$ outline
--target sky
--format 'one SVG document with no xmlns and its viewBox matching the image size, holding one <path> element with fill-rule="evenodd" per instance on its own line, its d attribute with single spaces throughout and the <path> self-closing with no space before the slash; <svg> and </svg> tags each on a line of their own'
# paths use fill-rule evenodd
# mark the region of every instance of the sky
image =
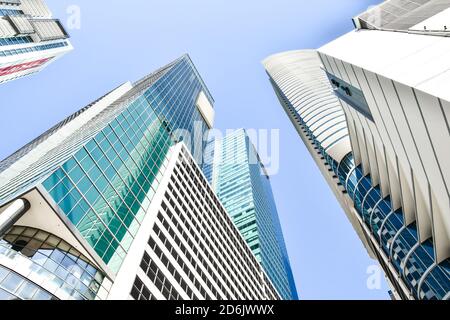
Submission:
<svg viewBox="0 0 450 320">
<path fill-rule="evenodd" d="M 317 48 L 353 29 L 351 18 L 381 0 L 189 0 L 130 0 L 126 2 L 115 0 L 46 0 L 55 17 L 66 25 L 71 17 L 68 8 L 75 6 L 80 9 L 80 28 L 68 29 L 75 50 L 54 63 L 37 75 L 0 85 L 0 137 L 0 159 L 4 158 L 67 116 L 88 104 L 125 81 L 134 81 L 188 52 L 215 99 L 216 120 L 215 127 L 222 130 L 242 128 L 259 129 L 279 129 L 280 139 L 279 170 L 272 178 L 272 185 L 300 299 L 389 299 L 388 289 L 383 279 L 379 288 L 374 289 L 366 284 L 379 274 L 373 272 L 376 262 L 371 260 L 288 118 L 277 100 L 260 61 L 274 53 L 288 50 Z"/>
</svg>

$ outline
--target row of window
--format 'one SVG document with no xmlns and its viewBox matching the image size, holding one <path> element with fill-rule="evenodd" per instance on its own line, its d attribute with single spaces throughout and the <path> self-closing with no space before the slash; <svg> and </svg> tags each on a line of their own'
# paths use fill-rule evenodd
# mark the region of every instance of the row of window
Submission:
<svg viewBox="0 0 450 320">
<path fill-rule="evenodd" d="M 30 47 L 17 49 L 13 49 L 0 51 L 0 57 L 5 56 L 9 56 L 22 54 L 39 51 L 43 51 L 58 48 L 64 47 L 68 46 L 68 44 L 66 41 L 62 42 L 61 42 Z"/>
<path fill-rule="evenodd" d="M 194 292 L 187 283 L 178 271 L 176 270 L 172 264 L 168 264 L 167 268 L 170 274 L 171 273 L 175 280 L 180 286 L 188 296 L 191 300 L 197 300 L 198 298 Z M 189 269 L 185 268 L 181 257 L 171 247 L 169 250 L 171 255 L 176 262 L 183 270 L 186 275 L 192 281 L 189 275 Z M 157 246 L 153 238 L 150 238 L 148 243 L 150 248 L 155 251 Z M 154 251 L 157 256 L 161 255 L 161 251 L 159 249 L 158 252 Z M 162 260 L 160 259 L 164 265 L 164 261 L 165 261 L 167 265 L 167 260 Z"/>
<path fill-rule="evenodd" d="M 187 243 L 189 248 L 193 248 L 198 247 L 198 249 L 192 251 L 196 256 L 205 270 L 213 279 L 222 292 L 226 293 L 227 298 L 232 299 L 231 295 L 227 293 L 226 286 L 231 289 L 229 289 L 237 298 L 237 293 L 230 283 L 228 279 L 219 267 L 213 255 L 207 250 L 205 245 L 199 236 L 194 231 L 194 227 L 191 226 L 179 212 L 178 208 L 174 208 L 179 218 L 175 216 L 165 203 L 163 203 L 163 208 L 171 222 L 180 233 L 182 237 Z M 187 255 L 188 251 L 167 220 L 160 216 L 160 220 L 164 227 L 169 233 L 181 250 Z M 200 265 L 197 264 L 190 254 L 188 259 L 194 267 L 201 274 L 205 281 L 206 276 L 203 271 L 200 270 Z M 216 296 L 220 296 L 217 290 L 213 288 L 212 284 L 208 281 L 208 286 Z M 181 223 L 177 220 L 180 219 Z M 190 237 L 194 239 L 192 241 Z"/>
<path fill-rule="evenodd" d="M 165 237 L 163 233 L 155 223 L 154 230 L 155 233 L 174 259 L 175 259 L 181 268 L 190 279 L 192 283 L 196 286 L 198 290 L 202 295 L 204 297 L 208 297 L 208 296 L 205 290 L 197 279 L 197 276 L 193 274 L 194 269 L 200 277 L 213 294 L 216 297 L 209 297 L 212 299 L 216 299 L 221 296 L 207 277 L 207 276 L 184 245 L 164 218 L 160 212 L 158 215 L 158 219 L 163 225 L 166 230 L 170 235 L 181 251 L 190 265 L 184 262 L 181 256 L 176 252 L 175 248 L 171 245 L 169 240 Z M 194 248 L 193 243 L 189 243 L 189 247 Z M 155 243 L 151 243 L 151 245 Z M 180 230 L 179 228 L 176 229 Z"/>
<path fill-rule="evenodd" d="M 35 284 L 26 279 L 15 272 L 0 265 L 0 300 L 57 300 L 56 298 L 46 291 L 39 287 Z"/>
<path fill-rule="evenodd" d="M 221 233 L 226 234 L 229 236 L 228 242 L 230 246 L 234 246 L 234 249 L 242 253 L 242 257 L 245 261 L 242 266 L 249 275 L 254 276 L 255 282 L 258 278 L 258 276 L 254 271 L 259 269 L 260 266 L 253 254 L 246 250 L 247 246 L 244 240 L 241 236 L 239 232 L 235 227 L 232 221 L 219 200 L 212 190 L 208 183 L 196 166 L 192 166 L 194 174 L 188 174 L 189 170 L 187 163 L 191 160 L 190 156 L 186 150 L 183 150 L 182 155 L 179 155 L 179 160 L 181 164 L 180 168 L 183 172 L 184 179 L 191 185 L 196 185 L 199 191 L 195 190 L 197 196 L 208 205 L 203 208 L 210 212 L 209 219 L 209 223 L 213 224 L 220 229 Z M 212 213 L 211 208 L 217 210 L 220 214 Z M 177 176 L 181 177 L 179 172 L 176 172 Z"/>
<path fill-rule="evenodd" d="M 137 275 L 131 292 L 131 296 L 136 300 L 158 300 L 151 294 L 150 290 L 149 290 L 138 276 Z"/>
<path fill-rule="evenodd" d="M 211 240 L 204 244 L 200 241 L 196 241 L 205 252 L 209 251 L 204 249 L 208 246 L 211 251 L 218 253 L 215 257 L 223 262 L 222 266 L 226 266 L 229 271 L 225 272 L 228 276 L 235 279 L 233 284 L 237 286 L 240 285 L 246 288 L 247 292 L 252 292 L 259 293 L 258 289 L 249 290 L 246 279 L 243 276 L 243 274 L 249 275 L 253 274 L 252 271 L 238 270 L 237 265 L 242 268 L 250 266 L 244 266 L 236 259 L 243 257 L 232 253 L 229 248 L 230 239 L 224 239 L 224 235 L 227 234 L 232 238 L 232 234 L 223 232 L 221 235 L 217 231 L 220 227 L 220 223 L 211 219 L 211 217 L 218 218 L 211 211 L 211 206 L 204 205 L 198 202 L 196 198 L 186 194 L 184 190 L 191 190 L 198 198 L 206 202 L 203 195 L 202 195 L 192 188 L 189 189 L 185 181 L 189 181 L 189 186 L 196 182 L 188 178 L 187 170 L 184 162 L 175 169 L 175 174 L 183 187 L 181 187 L 176 179 L 171 180 L 173 185 L 172 190 L 179 190 L 183 197 L 184 202 L 188 204 L 192 211 L 196 213 L 196 218 L 186 215 L 187 219 L 180 212 L 186 213 L 187 209 L 178 195 L 174 196 L 178 201 L 183 210 L 180 210 L 171 199 L 169 201 L 174 209 L 178 214 L 184 225 L 191 225 L 186 223 L 186 219 L 190 220 L 195 230 L 200 230 L 201 225 Z M 228 280 L 224 273 L 220 273 L 221 277 L 225 280 L 227 285 L 232 291 L 237 298 L 240 295 L 233 289 L 233 285 Z M 201 239 L 207 239 L 203 231 L 199 231 Z M 237 248 L 243 255 L 243 248 Z M 215 259 L 210 258 L 208 254 L 208 259 L 211 259 L 215 265 Z M 209 211 L 208 215 L 199 213 Z M 217 264 L 215 266 L 217 270 L 220 270 Z M 242 291 L 240 296 L 245 297 Z M 217 228 L 211 228 L 214 224 Z"/>
<path fill-rule="evenodd" d="M 162 294 L 166 300 L 180 300 L 180 295 L 175 288 L 167 278 L 163 272 L 151 258 L 146 251 L 142 260 L 140 266 L 150 280 L 155 286 Z M 166 268 L 170 271 L 172 275 L 176 275 L 179 279 L 181 277 L 164 254 L 159 248 L 160 247 L 155 247 L 156 250 L 155 253 L 161 261 Z M 180 285 L 184 285 L 183 289 L 189 294 L 193 295 L 186 283 L 180 283 Z"/>
<path fill-rule="evenodd" d="M 236 228 L 228 228 L 228 232 L 232 235 L 234 235 L 233 240 L 230 244 L 234 244 L 235 248 L 240 251 L 242 255 L 241 258 L 244 258 L 245 262 L 236 264 L 246 269 L 245 273 L 255 279 L 249 283 L 254 288 L 249 292 L 256 292 L 258 289 L 254 286 L 260 279 L 257 270 L 259 270 L 260 266 L 253 254 L 248 254 L 249 252 L 242 237 L 239 235 L 239 231 L 236 230 Z M 217 206 L 222 214 L 222 218 L 225 218 L 220 222 L 218 222 L 218 216 L 214 214 L 208 218 L 214 218 L 214 220 L 207 223 L 209 224 L 214 223 L 219 230 L 221 227 L 225 229 L 223 232 L 227 231 L 226 225 L 232 223 L 230 219 L 225 219 L 229 215 L 224 211 L 222 206 L 218 205 Z M 275 299 L 279 296 L 275 291 L 275 289 L 267 279 L 265 274 L 263 281 L 272 294 L 271 298 Z M 257 174 L 260 178 L 261 173 L 259 165 L 255 165 Z M 212 206 L 212 202 L 208 199 L 205 200 Z M 271 225 L 272 220 L 267 221 L 267 225 Z M 248 243 L 252 243 L 252 239 L 257 237 L 251 237 Z M 247 138 L 247 143 L 250 144 L 250 142 Z M 264 198 L 261 194 L 259 198 Z M 235 255 L 230 254 L 231 258 Z M 269 228 L 271 232 L 275 231 Z M 185 164 L 183 168 L 186 168 Z M 254 153 L 256 151 L 253 149 Z M 260 199 L 255 200 L 260 201 Z M 264 232 L 266 230 L 261 230 Z M 262 218 L 266 219 L 267 217 Z"/>
<path fill-rule="evenodd" d="M 21 44 L 28 43 L 32 43 L 33 41 L 31 37 L 27 36 L 19 36 L 21 37 L 2 38 L 0 38 L 0 46 L 5 46 Z"/>
<path fill-rule="evenodd" d="M 206 227 L 205 223 L 201 224 L 192 217 L 182 203 L 181 208 L 175 204 L 168 194 L 166 194 L 166 198 L 173 209 L 167 209 L 167 205 L 165 203 L 162 209 L 165 209 L 173 224 L 178 228 L 183 224 L 189 232 L 183 232 L 182 235 L 187 243 L 196 243 L 199 248 L 203 251 L 207 260 L 211 262 L 216 272 L 212 271 L 209 266 L 206 267 L 209 273 L 213 274 L 217 273 L 224 280 L 226 285 L 235 297 L 239 296 L 244 297 L 244 294 L 241 290 L 241 296 L 236 289 L 240 283 L 234 269 L 230 266 L 229 261 L 221 249 L 222 245 L 215 239 Z M 184 196 L 184 192 L 180 190 L 179 185 L 174 181 L 171 182 L 175 184 L 175 189 L 179 190 Z M 172 216 L 172 210 L 176 213 L 180 221 L 179 223 L 173 214 Z M 225 292 L 225 288 L 221 283 L 219 285 L 222 291 Z M 197 252 L 197 257 L 202 260 L 200 251 Z M 222 260 L 220 266 L 215 260 Z M 233 283 L 228 279 L 231 279 L 235 278 Z M 190 210 L 195 211 L 193 205 Z M 189 237 L 189 236 L 193 237 L 193 242 Z M 225 268 L 229 269 L 225 273 Z M 174 198 L 179 197 L 175 195 Z"/>
<path fill-rule="evenodd" d="M 18 15 L 22 15 L 25 13 L 21 10 L 11 9 L 0 9 L 0 16 L 11 16 Z"/>
<path fill-rule="evenodd" d="M 197 190 L 200 186 L 198 181 L 195 180 L 188 174 L 189 168 L 184 159 L 175 170 L 175 174 L 183 187 L 181 188 L 177 181 L 173 181 L 176 190 L 180 190 L 185 202 L 190 204 L 192 210 L 197 213 L 196 218 L 201 222 L 197 222 L 188 217 L 196 225 L 200 223 L 205 231 L 209 234 L 211 241 L 208 245 L 211 249 L 213 243 L 218 251 L 217 255 L 231 271 L 232 276 L 237 278 L 235 283 L 244 287 L 246 292 L 259 292 L 254 283 L 249 284 L 248 279 L 244 278 L 243 274 L 251 276 L 253 275 L 256 280 L 259 276 L 247 265 L 243 265 L 238 259 L 246 256 L 245 252 L 246 246 L 239 245 L 236 240 L 244 242 L 239 233 L 238 237 L 233 237 L 232 230 L 238 232 L 227 215 L 226 221 L 233 225 L 233 228 L 226 228 L 217 218 L 217 214 L 212 213 L 212 202 Z M 188 196 L 184 190 L 189 190 L 196 195 L 196 197 Z M 236 251 L 240 253 L 239 257 L 230 248 L 233 243 Z M 197 184 L 198 188 L 188 188 L 187 182 L 190 185 Z M 209 214 L 200 214 L 201 210 L 209 212 Z M 204 201 L 207 205 L 200 203 L 197 199 Z M 228 235 L 227 239 L 224 235 Z M 229 245 L 222 245 L 225 243 Z M 241 268 L 244 270 L 237 270 Z"/>
<path fill-rule="evenodd" d="M 419 237 L 416 223 L 405 226 L 402 209 L 394 212 L 389 198 L 383 199 L 379 187 L 373 187 L 369 176 L 364 176 L 361 166 L 355 167 L 353 158 L 351 154 L 342 161 L 349 167 L 354 166 L 347 174 L 347 179 L 342 181 L 354 201 L 356 209 L 382 246 L 383 251 L 391 260 L 394 267 L 407 283 L 415 297 L 421 299 L 443 299 L 450 291 L 450 263 L 446 260 L 440 265 L 433 267 L 435 259 L 433 242 L 431 238 L 419 244 Z M 422 278 L 431 267 L 435 273 L 432 273 L 421 282 Z"/>
<path fill-rule="evenodd" d="M 183 166 L 179 167 L 183 170 L 183 176 L 189 184 L 197 185 L 199 191 L 195 190 L 197 196 L 204 201 L 207 205 L 206 209 L 209 210 L 212 215 L 213 220 L 211 222 L 225 234 L 229 236 L 229 240 L 231 240 L 230 245 L 234 245 L 235 249 L 241 252 L 245 262 L 243 266 L 248 274 L 252 274 L 256 277 L 258 276 L 252 272 L 251 267 L 252 265 L 255 269 L 259 269 L 259 264 L 253 255 L 249 252 L 245 252 L 247 247 L 245 242 L 236 229 L 233 223 L 217 197 L 212 190 L 207 181 L 197 168 L 196 166 L 193 166 L 193 174 L 188 174 L 188 167 L 186 163 L 192 161 L 187 151 L 183 149 L 184 158 L 180 153 L 179 160 Z M 219 215 L 211 212 L 210 208 L 213 208 L 219 212 Z M 180 178 L 180 173 L 176 171 L 176 175 Z"/>
<path fill-rule="evenodd" d="M 83 256 L 80 252 L 63 240 L 44 231 L 25 227 L 15 226 L 8 232 L 0 242 L 2 247 L 2 251 L 8 249 L 16 252 L 30 259 L 33 265 L 32 269 L 38 271 L 41 275 L 48 274 L 47 282 L 52 284 L 55 289 L 61 287 L 68 297 L 79 300 L 87 299 L 94 300 L 105 276 L 91 264 L 87 258 Z"/>
</svg>

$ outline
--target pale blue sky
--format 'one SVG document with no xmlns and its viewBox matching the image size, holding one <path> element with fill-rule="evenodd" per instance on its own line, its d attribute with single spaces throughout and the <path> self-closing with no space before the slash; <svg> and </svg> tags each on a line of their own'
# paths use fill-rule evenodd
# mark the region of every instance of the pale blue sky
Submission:
<svg viewBox="0 0 450 320">
<path fill-rule="evenodd" d="M 69 30 L 75 50 L 37 75 L 0 86 L 0 135 L 2 139 L 0 154 L 2 159 L 65 117 L 127 80 L 135 80 L 185 53 L 189 53 L 216 100 L 216 127 L 223 130 L 233 128 L 279 128 L 281 141 L 280 172 L 271 180 L 299 293 L 301 299 L 388 299 L 387 288 L 383 281 L 382 290 L 369 290 L 366 284 L 368 267 L 375 264 L 367 255 L 359 240 L 287 117 L 276 99 L 260 61 L 268 55 L 281 51 L 306 48 L 316 48 L 352 29 L 351 17 L 381 0 L 189 0 L 129 0 L 125 2 L 116 0 L 46 0 L 55 15 L 65 24 L 67 20 L 66 8 L 70 5 L 78 5 L 81 9 L 81 30 Z"/>
</svg>

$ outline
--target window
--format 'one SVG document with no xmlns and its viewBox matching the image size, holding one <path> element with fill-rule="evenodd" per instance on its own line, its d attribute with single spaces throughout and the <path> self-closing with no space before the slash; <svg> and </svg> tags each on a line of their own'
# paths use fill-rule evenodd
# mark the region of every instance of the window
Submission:
<svg viewBox="0 0 450 320">
<path fill-rule="evenodd" d="M 76 299 L 94 299 L 104 277 L 104 275 L 90 264 L 88 259 L 74 248 L 64 241 L 55 236 L 43 231 L 31 228 L 17 227 L 13 227 L 4 237 L 0 242 L 0 248 L 3 250 L 9 250 L 31 259 L 30 272 L 38 272 L 41 276 L 54 283 L 55 287 L 70 287 L 75 289 L 69 294 Z M 9 292 L 14 294 L 19 292 L 28 299 L 32 293 L 30 292 L 31 285 L 24 286 L 24 279 L 14 273 L 10 273 L 6 278 L 5 271 L 0 269 L 0 280 L 3 284 L 3 288 Z"/>
</svg>

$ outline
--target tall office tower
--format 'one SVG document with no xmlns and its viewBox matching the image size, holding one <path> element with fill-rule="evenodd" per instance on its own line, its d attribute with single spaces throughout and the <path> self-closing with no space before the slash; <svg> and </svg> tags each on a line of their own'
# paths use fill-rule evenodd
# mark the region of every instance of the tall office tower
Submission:
<svg viewBox="0 0 450 320">
<path fill-rule="evenodd" d="M 213 119 L 203 116 L 213 114 L 212 99 L 188 56 L 184 56 L 133 84 L 125 83 L 68 118 L 2 162 L 0 168 L 0 298 L 51 299 L 276 299 L 278 295 L 215 196 L 182 142 L 178 142 L 174 133 L 179 129 L 190 129 L 197 120 L 203 122 L 206 129 Z"/>
<path fill-rule="evenodd" d="M 59 20 L 53 19 L 51 13 L 43 0 L 2 0 L 0 3 L 0 84 L 9 81 L 39 72 L 51 63 L 73 49 L 68 39 L 68 35 Z"/>
<path fill-rule="evenodd" d="M 449 132 L 450 96 L 448 92 L 450 63 L 447 58 L 450 50 L 450 38 L 445 24 L 450 14 L 450 0 L 423 1 L 387 1 L 355 18 L 355 30 L 319 49 L 319 55 L 309 52 L 306 58 L 304 52 L 293 52 L 272 56 L 264 62 L 278 96 L 311 152 L 317 157 L 320 169 L 333 175 L 331 179 L 343 193 L 336 192 L 354 225 L 382 266 L 393 288 L 395 297 L 405 299 L 450 299 L 450 202 L 449 198 L 450 166 Z"/>
<path fill-rule="evenodd" d="M 288 300 L 299 300 L 293 276 L 271 187 L 269 178 L 256 150 L 245 130 L 240 129 L 222 139 L 214 142 L 214 161 L 206 176 L 210 176 L 211 185 L 254 254 L 266 272 L 283 299 Z"/>
</svg>

